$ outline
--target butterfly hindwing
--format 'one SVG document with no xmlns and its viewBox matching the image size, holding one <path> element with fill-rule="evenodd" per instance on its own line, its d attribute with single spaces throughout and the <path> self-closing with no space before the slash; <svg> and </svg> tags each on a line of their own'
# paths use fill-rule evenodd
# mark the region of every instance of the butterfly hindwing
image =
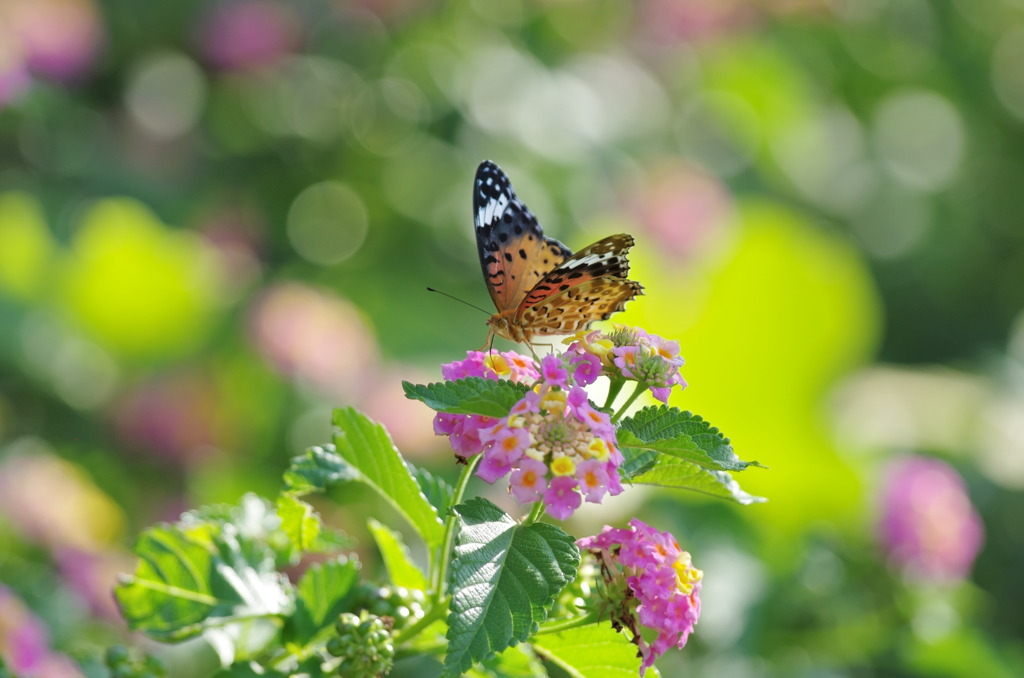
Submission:
<svg viewBox="0 0 1024 678">
<path fill-rule="evenodd" d="M 518 314 L 522 315 L 526 308 L 537 304 L 549 297 L 597 278 L 608 277 L 624 279 L 628 277 L 629 269 L 627 253 L 634 243 L 633 237 L 627 234 L 616 234 L 598 241 L 571 256 L 557 267 L 546 274 L 524 297 L 518 307 Z"/>
<path fill-rule="evenodd" d="M 558 241 L 545 236 L 535 216 L 516 195 L 508 178 L 498 166 L 489 161 L 483 161 L 477 171 L 474 186 L 474 217 L 478 251 L 485 281 L 492 299 L 499 312 L 517 308 L 529 290 L 533 289 L 548 273 L 556 268 L 571 256 L 571 251 Z"/>
<path fill-rule="evenodd" d="M 591 322 L 608 319 L 614 313 L 623 310 L 626 302 L 641 294 L 643 288 L 639 283 L 619 277 L 603 276 L 591 279 L 558 292 L 533 305 L 526 308 L 521 312 L 520 325 L 530 328 L 532 334 L 571 334 L 588 327 Z"/>
</svg>

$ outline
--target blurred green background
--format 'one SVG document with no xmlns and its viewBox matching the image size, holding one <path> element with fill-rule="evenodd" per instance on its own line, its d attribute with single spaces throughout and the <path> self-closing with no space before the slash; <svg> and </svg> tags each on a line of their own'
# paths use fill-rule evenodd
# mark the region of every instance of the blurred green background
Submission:
<svg viewBox="0 0 1024 678">
<path fill-rule="evenodd" d="M 426 408 L 403 399 L 399 380 L 437 381 L 438 366 L 482 345 L 485 316 L 424 289 L 428 284 L 486 307 L 470 213 L 472 173 L 485 157 L 500 163 L 549 233 L 575 250 L 615 231 L 636 235 L 633 275 L 647 290 L 619 319 L 681 341 L 688 387 L 671 404 L 698 412 L 731 436 L 739 456 L 766 464 L 737 478 L 770 503 L 745 508 L 690 495 L 629 491 L 600 511 L 583 511 L 569 527 L 578 537 L 634 515 L 677 534 L 705 575 L 702 619 L 689 645 L 658 663 L 667 676 L 1024 676 L 1024 2 L 1017 0 L 506 1 L 328 0 L 136 3 L 125 0 L 0 0 L 0 653 L 29 676 L 104 676 L 98 656 L 110 642 L 141 642 L 120 623 L 109 593 L 118 572 L 132 570 L 131 542 L 142 528 L 203 504 L 236 501 L 248 490 L 273 497 L 289 456 L 329 439 L 330 408 L 351 403 L 387 425 L 400 449 L 417 463 L 451 474 L 451 457 Z M 195 646 L 152 649 L 181 677 L 208 672 L 211 652 Z M 365 496 L 318 504 L 327 520 L 360 536 Z M 372 576 L 375 553 L 360 552 Z"/>
</svg>

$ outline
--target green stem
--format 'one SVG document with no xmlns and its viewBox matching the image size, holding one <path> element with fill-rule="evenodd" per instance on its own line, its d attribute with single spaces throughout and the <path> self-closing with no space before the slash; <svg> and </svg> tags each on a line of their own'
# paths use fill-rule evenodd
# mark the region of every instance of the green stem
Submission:
<svg viewBox="0 0 1024 678">
<path fill-rule="evenodd" d="M 443 618 L 447 610 L 447 604 L 435 604 L 431 609 L 427 611 L 423 617 L 411 625 L 403 629 L 393 637 L 393 642 L 396 647 L 400 647 L 405 641 L 416 636 L 428 626 L 439 619 Z"/>
<path fill-rule="evenodd" d="M 556 633 L 575 628 L 592 624 L 600 621 L 600 614 L 592 611 L 585 615 L 580 617 L 576 617 L 566 620 L 544 624 L 541 625 L 536 635 L 540 635 Z"/>
<path fill-rule="evenodd" d="M 457 516 L 449 509 L 449 515 L 446 517 L 444 531 L 439 553 L 432 568 L 431 587 L 434 593 L 433 600 L 435 606 L 443 605 L 446 597 L 445 584 L 449 567 L 457 522 Z M 467 463 L 458 480 L 452 495 L 451 508 L 461 502 L 473 472 L 479 461 L 481 455 L 477 455 Z"/>
<path fill-rule="evenodd" d="M 621 418 L 625 412 L 635 401 L 638 397 L 648 389 L 648 385 L 642 382 L 637 384 L 636 388 L 619 410 L 611 417 L 611 423 L 615 423 Z"/>
<path fill-rule="evenodd" d="M 539 519 L 543 513 L 544 509 L 544 504 L 542 500 L 534 503 L 528 516 L 524 519 L 523 524 L 525 526 L 533 525 Z"/>
<path fill-rule="evenodd" d="M 625 384 L 625 380 L 621 378 L 611 378 L 609 389 L 603 408 L 604 409 L 609 409 Z"/>
</svg>

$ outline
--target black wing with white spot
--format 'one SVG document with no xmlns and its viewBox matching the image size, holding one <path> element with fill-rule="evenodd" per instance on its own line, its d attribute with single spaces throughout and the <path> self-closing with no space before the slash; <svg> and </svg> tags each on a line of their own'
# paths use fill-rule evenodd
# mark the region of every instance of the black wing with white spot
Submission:
<svg viewBox="0 0 1024 678">
<path fill-rule="evenodd" d="M 572 256 L 571 251 L 560 242 L 545 236 L 536 218 L 522 201 L 518 199 L 507 176 L 497 165 L 485 160 L 478 168 L 475 179 L 473 208 L 478 251 L 485 281 L 494 304 L 499 312 L 520 307 L 527 294 L 551 272 Z"/>
</svg>

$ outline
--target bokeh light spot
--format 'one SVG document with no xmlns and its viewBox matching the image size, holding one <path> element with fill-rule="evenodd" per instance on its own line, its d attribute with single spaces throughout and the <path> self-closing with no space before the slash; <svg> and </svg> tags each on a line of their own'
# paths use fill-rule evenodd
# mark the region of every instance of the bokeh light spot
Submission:
<svg viewBox="0 0 1024 678">
<path fill-rule="evenodd" d="M 311 262 L 322 265 L 336 264 L 352 256 L 363 244 L 368 228 L 368 215 L 362 199 L 349 187 L 339 182 L 325 181 L 306 188 L 292 203 L 287 219 L 287 231 L 290 243 L 301 256 Z"/>
<path fill-rule="evenodd" d="M 202 111 L 206 94 L 206 84 L 201 70 L 192 60 L 181 54 L 165 52 L 150 56 L 139 65 L 130 78 L 125 95 L 126 106 L 135 121 L 146 130 L 154 135 L 173 138 L 182 135 L 194 127 Z"/>
<path fill-rule="evenodd" d="M 1024 119 L 1024 63 L 1024 28 L 1018 27 L 1009 31 L 1000 38 L 994 49 L 992 59 L 992 83 L 1000 102 L 1011 112 L 1019 118 Z"/>
<path fill-rule="evenodd" d="M 965 144 L 965 131 L 960 115 L 951 102 L 943 96 L 924 89 L 904 89 L 888 96 L 877 107 L 874 123 L 874 139 L 876 150 L 884 164 L 895 177 L 910 186 L 931 191 L 942 190 L 955 178 L 963 157 Z"/>
</svg>

